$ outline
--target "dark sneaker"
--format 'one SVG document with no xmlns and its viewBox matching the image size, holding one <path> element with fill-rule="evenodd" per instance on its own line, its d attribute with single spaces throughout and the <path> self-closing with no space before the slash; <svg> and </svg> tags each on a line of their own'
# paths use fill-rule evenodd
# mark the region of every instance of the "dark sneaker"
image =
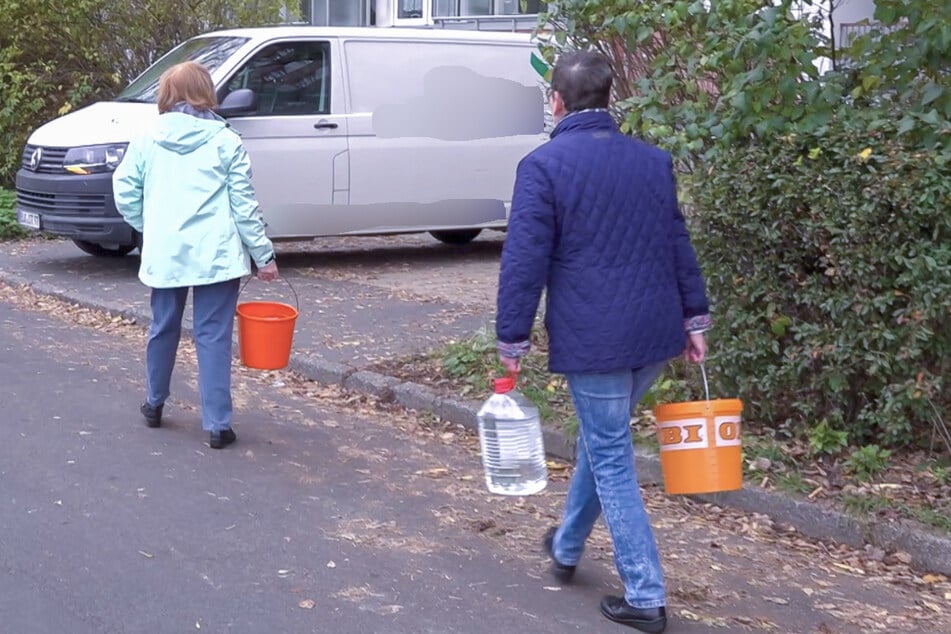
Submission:
<svg viewBox="0 0 951 634">
<path fill-rule="evenodd" d="M 145 419 L 147 427 L 152 428 L 157 428 L 161 426 L 161 422 L 163 410 L 163 405 L 153 407 L 146 402 L 140 407 L 140 411 Z"/>
<path fill-rule="evenodd" d="M 559 581 L 563 583 L 570 582 L 574 574 L 576 566 L 570 566 L 559 563 L 554 557 L 553 544 L 554 537 L 557 531 L 558 527 L 551 527 L 546 533 L 544 537 L 544 546 L 552 561 L 551 571 L 553 576 Z"/>
<path fill-rule="evenodd" d="M 212 449 L 221 449 L 235 442 L 237 437 L 234 431 L 230 428 L 224 430 L 211 432 L 209 444 Z"/>
<path fill-rule="evenodd" d="M 611 621 L 651 634 L 659 634 L 665 631 L 667 621 L 665 607 L 640 609 L 629 605 L 623 597 L 607 596 L 601 602 L 600 607 L 602 614 Z"/>
</svg>

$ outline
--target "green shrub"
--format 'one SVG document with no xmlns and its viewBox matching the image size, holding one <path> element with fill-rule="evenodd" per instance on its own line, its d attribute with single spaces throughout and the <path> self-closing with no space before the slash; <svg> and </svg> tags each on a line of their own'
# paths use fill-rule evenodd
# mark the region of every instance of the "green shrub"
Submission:
<svg viewBox="0 0 951 634">
<path fill-rule="evenodd" d="M 951 481 L 951 468 L 936 465 L 931 468 L 932 474 L 937 482 L 943 486 L 947 486 Z"/>
<path fill-rule="evenodd" d="M 614 110 L 621 129 L 653 141 L 673 154 L 682 172 L 692 234 L 708 281 L 716 323 L 711 339 L 710 371 L 717 395 L 743 398 L 747 422 L 771 427 L 778 435 L 828 436 L 822 447 L 840 452 L 847 438 L 857 444 L 902 444 L 936 428 L 951 404 L 949 381 L 951 268 L 951 169 L 951 27 L 944 18 L 946 5 L 928 0 L 878 0 L 875 16 L 883 28 L 848 48 L 842 69 L 820 76 L 815 65 L 831 43 L 824 32 L 829 16 L 805 17 L 796 10 L 804 3 L 827 12 L 832 3 L 761 0 L 563 0 L 549 4 L 539 33 L 550 33 L 545 51 L 550 62 L 561 51 L 595 48 L 610 57 L 615 73 Z M 697 397 L 697 382 L 673 365 L 660 384 Z"/>
<path fill-rule="evenodd" d="M 874 115 L 870 125 L 875 125 L 874 117 L 886 112 L 906 142 L 925 147 L 951 147 L 951 25 L 947 18 L 949 7 L 947 3 L 930 0 L 876 0 L 873 27 L 869 33 L 856 39 L 846 52 L 846 72 L 852 80 L 851 96 L 855 103 Z"/>
<path fill-rule="evenodd" d="M 0 240 L 7 240 L 25 236 L 29 233 L 18 225 L 15 207 L 15 194 L 9 190 L 0 189 Z"/>
<path fill-rule="evenodd" d="M 695 378 L 694 385 L 680 374 L 677 368 L 669 367 L 662 376 L 658 378 L 641 400 L 640 405 L 645 408 L 653 408 L 658 404 L 683 401 L 702 398 L 702 382 L 698 374 Z"/>
<path fill-rule="evenodd" d="M 758 136 L 782 135 L 792 129 L 815 130 L 826 124 L 847 93 L 846 78 L 838 75 L 819 76 L 817 60 L 827 53 L 821 17 L 817 14 L 804 15 L 796 10 L 802 3 L 795 0 L 652 0 L 566 0 L 549 4 L 548 12 L 541 16 L 544 27 L 540 33 L 550 62 L 561 51 L 594 48 L 610 58 L 616 75 L 613 90 L 615 114 L 622 130 L 662 146 L 673 155 L 679 168 L 687 173 L 699 168 L 709 149 Z"/>
<path fill-rule="evenodd" d="M 884 125 L 872 133 L 840 116 L 818 133 L 759 139 L 718 152 L 706 172 L 694 175 L 686 185 L 694 208 L 694 235 L 718 321 L 712 343 L 721 390 L 743 396 L 751 419 L 799 429 L 825 420 L 831 428 L 848 432 L 854 442 L 907 443 L 930 428 L 934 411 L 951 407 L 951 333 L 948 308 L 951 287 L 951 185 L 948 153 L 903 147 L 896 139 L 897 131 Z"/>
<path fill-rule="evenodd" d="M 828 421 L 824 420 L 807 430 L 806 435 L 813 455 L 834 455 L 838 454 L 848 446 L 848 432 L 832 429 L 829 425 Z"/>
<path fill-rule="evenodd" d="M 442 366 L 449 377 L 456 378 L 463 378 L 477 380 L 487 384 L 486 377 L 487 369 L 496 370 L 494 354 L 496 350 L 494 335 L 484 328 L 478 331 L 471 337 L 465 340 L 450 343 L 442 352 Z"/>
<path fill-rule="evenodd" d="M 889 466 L 890 451 L 873 444 L 862 447 L 854 451 L 846 461 L 846 465 L 852 474 L 860 481 L 867 481 L 881 473 Z"/>
</svg>

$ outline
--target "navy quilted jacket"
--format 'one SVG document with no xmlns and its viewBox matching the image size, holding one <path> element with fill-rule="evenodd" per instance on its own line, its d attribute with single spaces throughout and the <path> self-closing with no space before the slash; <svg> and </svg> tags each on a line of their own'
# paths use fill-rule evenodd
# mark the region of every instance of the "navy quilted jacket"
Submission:
<svg viewBox="0 0 951 634">
<path fill-rule="evenodd" d="M 508 231 L 502 254 L 496 328 L 501 345 L 527 342 L 542 292 L 547 285 L 546 326 L 549 336 L 549 362 L 551 371 L 561 373 L 595 373 L 637 368 L 676 357 L 686 346 L 685 320 L 709 312 L 703 281 L 677 199 L 671 156 L 659 149 L 622 135 L 607 112 L 596 110 L 568 114 L 554 130 L 551 140 L 525 157 L 519 164 Z"/>
</svg>

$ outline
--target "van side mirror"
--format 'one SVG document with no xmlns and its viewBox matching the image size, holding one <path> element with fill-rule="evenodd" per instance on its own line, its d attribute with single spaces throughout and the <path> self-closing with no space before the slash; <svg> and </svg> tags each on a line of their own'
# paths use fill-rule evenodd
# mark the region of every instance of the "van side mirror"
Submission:
<svg viewBox="0 0 951 634">
<path fill-rule="evenodd" d="M 219 105 L 216 110 L 219 115 L 223 117 L 239 116 L 245 114 L 253 113 L 257 108 L 257 97 L 254 91 L 245 88 L 235 90 L 229 93 Z"/>
</svg>

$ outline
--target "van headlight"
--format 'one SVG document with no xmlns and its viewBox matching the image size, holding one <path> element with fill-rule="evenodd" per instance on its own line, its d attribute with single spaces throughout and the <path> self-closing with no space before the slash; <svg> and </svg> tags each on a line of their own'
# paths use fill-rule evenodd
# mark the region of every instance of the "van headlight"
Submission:
<svg viewBox="0 0 951 634">
<path fill-rule="evenodd" d="M 127 143 L 120 144 L 98 145 L 72 148 L 68 150 L 63 162 L 64 168 L 70 173 L 83 175 L 108 172 L 114 171 L 121 161 L 127 148 Z"/>
</svg>

